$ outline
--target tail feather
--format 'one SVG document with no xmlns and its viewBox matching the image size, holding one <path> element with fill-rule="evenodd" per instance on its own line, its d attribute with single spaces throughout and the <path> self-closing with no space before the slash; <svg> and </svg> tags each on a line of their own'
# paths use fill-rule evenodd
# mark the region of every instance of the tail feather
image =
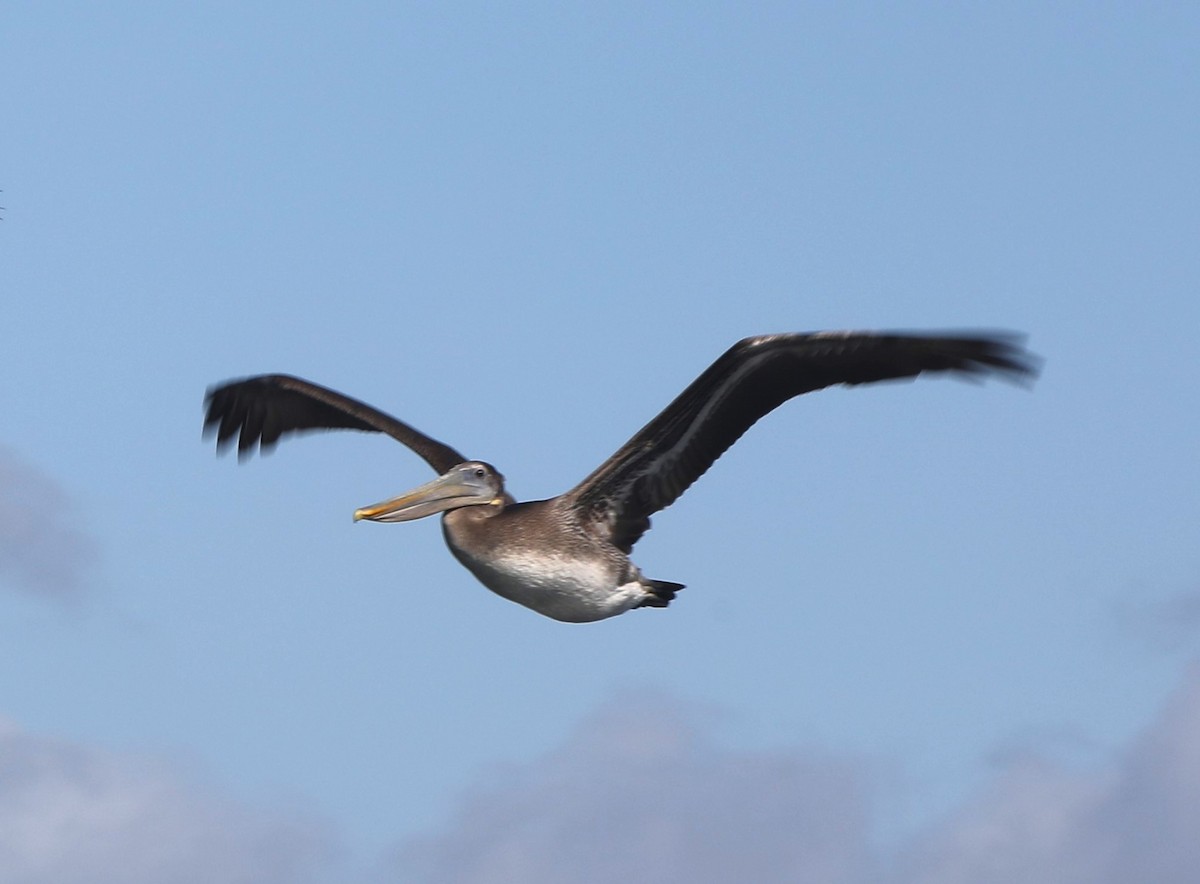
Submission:
<svg viewBox="0 0 1200 884">
<path fill-rule="evenodd" d="M 666 607 L 675 597 L 678 592 L 686 587 L 682 584 L 673 582 L 657 580 L 646 580 L 644 584 L 649 593 L 637 607 Z"/>
</svg>

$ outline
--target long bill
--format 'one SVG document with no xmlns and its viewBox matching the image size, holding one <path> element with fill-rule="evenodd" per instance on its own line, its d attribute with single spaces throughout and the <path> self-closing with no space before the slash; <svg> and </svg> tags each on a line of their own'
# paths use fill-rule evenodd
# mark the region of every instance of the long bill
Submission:
<svg viewBox="0 0 1200 884">
<path fill-rule="evenodd" d="M 475 481 L 472 475 L 453 470 L 432 481 L 391 499 L 355 510 L 354 521 L 367 520 L 382 522 L 400 522 L 414 520 L 464 506 L 490 504 L 496 497 L 495 491 L 482 482 Z"/>
</svg>

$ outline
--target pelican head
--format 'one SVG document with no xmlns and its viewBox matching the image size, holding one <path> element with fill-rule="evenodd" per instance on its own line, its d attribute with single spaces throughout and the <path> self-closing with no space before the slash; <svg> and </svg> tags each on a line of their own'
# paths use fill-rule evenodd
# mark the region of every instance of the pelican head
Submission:
<svg viewBox="0 0 1200 884">
<path fill-rule="evenodd" d="M 467 461 L 452 468 L 438 478 L 394 498 L 355 511 L 354 521 L 364 519 L 381 522 L 398 522 L 414 520 L 461 507 L 482 505 L 503 506 L 508 500 L 504 488 L 504 478 L 494 467 L 482 461 Z"/>
</svg>

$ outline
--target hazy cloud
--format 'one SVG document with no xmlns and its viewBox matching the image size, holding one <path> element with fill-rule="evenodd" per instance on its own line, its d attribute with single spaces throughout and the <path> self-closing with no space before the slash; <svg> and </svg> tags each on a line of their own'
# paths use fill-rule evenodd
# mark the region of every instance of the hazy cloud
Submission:
<svg viewBox="0 0 1200 884">
<path fill-rule="evenodd" d="M 664 882 L 782 882 L 819 881 L 828 884 L 875 881 L 866 849 L 869 805 L 862 770 L 852 761 L 810 753 L 733 752 L 713 745 L 696 714 L 668 697 L 616 701 L 585 721 L 565 745 L 537 763 L 498 773 L 468 796 L 445 831 L 409 846 L 400 859 L 401 880 L 418 880 L 430 884 L 610 884 L 614 881 Z"/>
<path fill-rule="evenodd" d="M 1130 635 L 1154 648 L 1169 651 L 1179 651 L 1188 649 L 1200 644 L 1200 590 L 1189 590 L 1154 599 L 1124 599 L 1117 605 L 1116 616 L 1121 632 Z"/>
<path fill-rule="evenodd" d="M 52 479 L 8 450 L 0 447 L 0 586 L 10 586 L 43 595 L 65 599 L 78 594 L 82 588 L 86 570 L 96 558 L 95 547 L 90 537 L 72 523 L 76 516 L 67 495 Z"/>
<path fill-rule="evenodd" d="M 463 799 L 442 830 L 411 840 L 381 865 L 376 880 L 420 884 L 603 884 L 625 880 L 648 884 L 751 882 L 801 884 L 1120 884 L 1194 884 L 1200 861 L 1200 669 L 1196 667 L 1146 730 L 1103 764 L 1080 769 L 1030 756 L 1009 756 L 987 785 L 927 831 L 883 854 L 874 832 L 880 813 L 876 768 L 863 759 L 808 749 L 734 750 L 717 743 L 709 719 L 671 697 L 620 697 L 597 711 L 559 747 L 533 762 L 492 770 Z M 0 721 L 0 881 L 13 884 L 289 884 L 359 880 L 333 850 L 331 832 L 292 810 L 255 808 L 207 790 L 169 765 L 30 735 Z"/>
<path fill-rule="evenodd" d="M 252 811 L 235 801 L 213 795 L 165 765 L 34 736 L 0 720 L 0 880 L 10 884 L 297 884 L 320 879 L 309 871 L 325 866 L 330 841 L 320 827 L 292 815 Z"/>
<path fill-rule="evenodd" d="M 1200 864 L 1200 702 L 1200 670 L 1193 668 L 1158 720 L 1104 769 L 1078 773 L 1034 760 L 1013 764 L 981 795 L 957 812 L 913 854 L 909 880 L 916 884 L 948 884 L 967 881 L 985 884 L 1018 881 L 1028 884 L 1120 884 L 1132 881 L 1153 881 L 1157 884 L 1194 884 Z"/>
<path fill-rule="evenodd" d="M 1136 740 L 1103 766 L 1082 770 L 1026 756 L 1009 760 L 986 787 L 939 823 L 887 856 L 880 853 L 870 825 L 877 812 L 871 768 L 860 760 L 804 750 L 772 752 L 733 751 L 714 744 L 698 717 L 670 698 L 613 703 L 585 722 L 563 746 L 536 762 L 496 773 L 466 797 L 443 831 L 408 845 L 397 860 L 394 879 L 432 884 L 586 884 L 624 880 L 662 884 L 739 881 L 839 884 L 886 881 L 895 884 L 1126 884 L 1131 881 L 1194 884 L 1200 858 L 1200 670 L 1193 669 L 1159 718 Z"/>
</svg>

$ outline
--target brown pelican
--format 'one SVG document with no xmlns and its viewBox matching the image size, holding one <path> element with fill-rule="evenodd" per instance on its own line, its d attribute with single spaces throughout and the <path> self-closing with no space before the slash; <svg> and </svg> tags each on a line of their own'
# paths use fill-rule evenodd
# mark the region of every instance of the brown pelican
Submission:
<svg viewBox="0 0 1200 884">
<path fill-rule="evenodd" d="M 423 457 L 440 476 L 410 492 L 355 511 L 354 519 L 401 523 L 442 512 L 443 535 L 453 555 L 491 591 L 557 620 L 583 623 L 611 617 L 637 607 L 666 607 L 682 584 L 645 578 L 629 557 L 632 547 L 650 526 L 650 515 L 670 505 L 757 420 L 792 397 L 837 384 L 854 385 L 941 371 L 977 377 L 997 373 L 1018 381 L 1032 379 L 1036 362 L 1012 334 L 926 335 L 888 333 L 822 332 L 758 336 L 741 340 L 722 355 L 657 416 L 572 490 L 552 499 L 519 503 L 505 491 L 503 476 L 489 463 L 473 459 L 364 403 L 299 378 L 275 374 L 233 381 L 208 390 L 205 434 L 216 431 L 218 451 L 238 437 L 238 456 L 271 449 L 283 435 L 302 430 L 347 429 L 386 433 Z"/>
</svg>

